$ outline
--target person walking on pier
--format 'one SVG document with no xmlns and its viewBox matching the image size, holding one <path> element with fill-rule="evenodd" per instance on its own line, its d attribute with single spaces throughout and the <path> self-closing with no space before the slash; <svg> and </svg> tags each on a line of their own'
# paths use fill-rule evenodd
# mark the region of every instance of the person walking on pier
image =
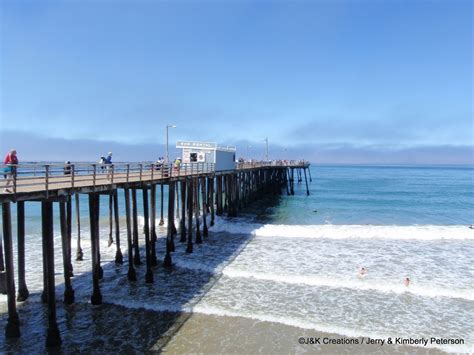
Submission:
<svg viewBox="0 0 474 355">
<path fill-rule="evenodd" d="M 18 164 L 18 160 L 17 153 L 15 149 L 11 149 L 7 154 L 4 160 L 4 164 L 6 165 L 4 169 L 4 176 L 7 181 L 5 187 L 4 192 L 9 193 L 13 192 L 9 189 L 10 185 L 13 185 L 14 177 L 16 170 L 16 165 Z"/>
<path fill-rule="evenodd" d="M 113 166 L 112 159 L 112 152 L 109 152 L 105 160 L 104 164 L 106 165 L 107 173 L 107 178 L 110 182 L 111 180 Z"/>
</svg>

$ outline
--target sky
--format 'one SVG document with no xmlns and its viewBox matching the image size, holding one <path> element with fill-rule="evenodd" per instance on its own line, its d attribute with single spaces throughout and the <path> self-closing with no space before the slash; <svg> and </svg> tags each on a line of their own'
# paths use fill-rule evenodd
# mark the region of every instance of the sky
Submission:
<svg viewBox="0 0 474 355">
<path fill-rule="evenodd" d="M 116 161 L 154 160 L 164 154 L 166 124 L 177 125 L 169 131 L 171 148 L 177 140 L 200 140 L 236 145 L 240 157 L 260 159 L 264 156 L 264 138 L 268 136 L 270 158 L 306 159 L 316 163 L 439 164 L 474 164 L 473 91 L 473 3 L 469 0 L 384 0 L 283 1 L 257 0 L 200 1 L 22 0 L 0 0 L 0 150 L 16 148 L 22 161 L 51 160 L 94 161 L 112 149 Z"/>
</svg>

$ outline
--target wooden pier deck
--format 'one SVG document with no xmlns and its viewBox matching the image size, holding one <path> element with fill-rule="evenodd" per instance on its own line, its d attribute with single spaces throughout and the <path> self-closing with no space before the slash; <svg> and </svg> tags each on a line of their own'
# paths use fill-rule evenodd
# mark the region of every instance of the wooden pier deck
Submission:
<svg viewBox="0 0 474 355">
<path fill-rule="evenodd" d="M 127 276 L 131 282 L 137 281 L 135 266 L 141 264 L 141 259 L 144 255 L 146 268 L 145 283 L 153 283 L 153 268 L 158 265 L 158 257 L 156 252 L 158 211 L 160 215 L 159 225 L 164 224 L 164 198 L 166 189 L 168 199 L 166 249 L 162 264 L 166 268 L 171 268 L 176 236 L 184 244 L 187 253 L 193 253 L 193 243 L 201 244 L 214 224 L 215 215 L 237 216 L 239 210 L 267 194 L 294 194 L 294 181 L 302 182 L 304 174 L 307 195 L 309 193 L 307 171 L 311 180 L 308 162 L 285 162 L 279 161 L 270 163 L 239 163 L 234 170 L 216 171 L 214 165 L 203 163 L 183 164 L 178 168 L 171 165 L 158 165 L 151 163 L 123 163 L 110 165 L 90 164 L 17 164 L 8 177 L 0 182 L 0 201 L 2 205 L 3 247 L 0 243 L 0 291 L 7 293 L 8 305 L 8 319 L 5 331 L 7 339 L 21 336 L 16 301 L 25 302 L 29 296 L 25 274 L 25 203 L 41 203 L 43 270 L 43 286 L 42 301 L 48 304 L 48 328 L 46 332 L 46 348 L 58 348 L 61 343 L 61 336 L 57 326 L 56 309 L 54 248 L 54 227 L 53 204 L 58 202 L 65 290 L 63 297 L 64 304 L 74 303 L 72 259 L 72 203 L 75 198 L 76 205 L 77 241 L 76 260 L 82 261 L 79 195 L 88 197 L 91 248 L 92 292 L 90 300 L 93 305 L 102 304 L 102 298 L 99 281 L 104 276 L 101 265 L 99 237 L 100 195 L 109 195 L 109 246 L 115 243 L 116 249 L 115 263 L 122 264 L 124 260 L 121 249 L 120 216 L 118 197 L 119 190 L 124 194 L 125 208 L 127 256 L 128 261 Z M 16 204 L 17 212 L 18 295 L 16 291 L 14 273 L 11 206 Z M 137 191 L 142 193 L 144 229 L 138 227 Z M 145 241 L 145 253 L 141 257 L 138 237 L 143 232 Z M 4 193 L 7 183 L 10 191 Z M 178 226 L 174 225 L 176 217 L 179 221 Z"/>
</svg>

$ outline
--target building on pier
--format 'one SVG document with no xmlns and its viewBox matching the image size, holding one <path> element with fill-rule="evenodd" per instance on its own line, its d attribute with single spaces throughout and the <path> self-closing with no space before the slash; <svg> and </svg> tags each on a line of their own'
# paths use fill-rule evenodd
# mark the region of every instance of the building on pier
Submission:
<svg viewBox="0 0 474 355">
<path fill-rule="evenodd" d="M 183 163 L 211 163 L 215 164 L 215 171 L 223 171 L 236 169 L 236 146 L 223 146 L 213 142 L 185 141 L 178 141 L 175 148 L 182 149 L 182 155 Z"/>
</svg>

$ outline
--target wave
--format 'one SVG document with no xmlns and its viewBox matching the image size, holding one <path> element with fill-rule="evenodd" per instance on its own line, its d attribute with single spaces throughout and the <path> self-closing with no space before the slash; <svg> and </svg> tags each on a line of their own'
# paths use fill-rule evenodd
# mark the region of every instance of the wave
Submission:
<svg viewBox="0 0 474 355">
<path fill-rule="evenodd" d="M 364 225 L 274 225 L 266 224 L 252 231 L 252 234 L 258 237 L 316 238 L 337 239 L 347 239 L 351 238 L 370 239 L 414 240 L 474 240 L 474 230 L 466 226 L 437 226 L 433 225 L 417 226 L 386 226 Z"/>
<path fill-rule="evenodd" d="M 408 226 L 386 225 L 334 225 L 330 224 L 312 225 L 296 225 L 268 224 L 254 223 L 245 218 L 229 218 L 216 216 L 215 225 L 211 228 L 208 223 L 209 230 L 215 233 L 222 232 L 233 234 L 247 234 L 259 237 L 311 238 L 314 239 L 379 239 L 402 240 L 474 240 L 474 230 L 467 226 L 461 225 L 445 226 L 447 225 L 418 225 Z M 145 219 L 139 215 L 139 223 L 142 227 Z M 175 219 L 176 226 L 179 226 L 179 219 Z M 167 227 L 167 220 L 165 219 L 164 227 Z"/>
<path fill-rule="evenodd" d="M 387 339 L 391 337 L 392 339 L 401 335 L 392 335 L 373 332 L 368 332 L 329 324 L 310 322 L 304 320 L 286 316 L 284 317 L 253 312 L 229 310 L 204 304 L 200 304 L 184 306 L 171 305 L 145 304 L 141 302 L 134 302 L 119 300 L 115 299 L 108 303 L 119 305 L 133 309 L 144 309 L 152 311 L 165 312 L 179 312 L 204 314 L 205 315 L 225 317 L 240 317 L 264 322 L 284 324 L 285 325 L 302 329 L 312 330 L 324 333 L 341 335 L 346 337 L 357 338 L 365 337 Z M 470 353 L 474 351 L 474 346 L 468 345 L 455 345 L 445 346 L 433 344 L 426 347 L 433 348 L 437 348 L 449 352 L 462 352 Z"/>
<path fill-rule="evenodd" d="M 394 293 L 399 294 L 410 293 L 418 296 L 429 297 L 438 297 L 457 298 L 474 301 L 474 290 L 455 290 L 436 287 L 412 285 L 408 287 L 403 285 L 387 284 L 378 284 L 366 282 L 368 280 L 356 280 L 327 278 L 315 276 L 309 276 L 291 275 L 264 273 L 245 271 L 233 269 L 228 267 L 222 270 L 222 274 L 228 277 L 235 278 L 252 278 L 260 280 L 279 282 L 320 287 L 341 288 L 347 288 L 357 290 L 373 290 L 384 293 Z"/>
<path fill-rule="evenodd" d="M 288 284 L 313 286 L 318 287 L 345 288 L 364 291 L 369 290 L 377 291 L 382 293 L 411 294 L 424 297 L 435 297 L 456 298 L 470 301 L 474 301 L 474 290 L 458 290 L 429 286 L 416 285 L 412 284 L 408 287 L 401 284 L 391 284 L 387 283 L 381 284 L 370 282 L 366 279 L 360 279 L 332 278 L 316 276 L 307 276 L 284 274 L 278 274 L 249 271 L 235 269 L 231 266 L 225 266 L 224 262 L 216 266 L 208 266 L 197 262 L 185 261 L 178 259 L 174 261 L 174 265 L 180 268 L 202 271 L 210 273 L 214 275 L 223 275 L 230 278 L 251 278 L 260 280 L 287 283 Z"/>
</svg>

